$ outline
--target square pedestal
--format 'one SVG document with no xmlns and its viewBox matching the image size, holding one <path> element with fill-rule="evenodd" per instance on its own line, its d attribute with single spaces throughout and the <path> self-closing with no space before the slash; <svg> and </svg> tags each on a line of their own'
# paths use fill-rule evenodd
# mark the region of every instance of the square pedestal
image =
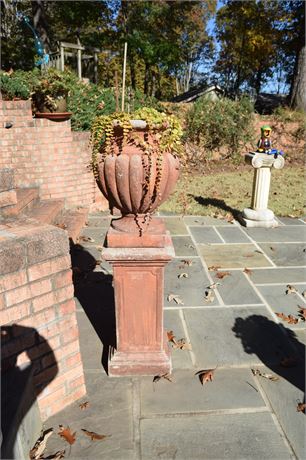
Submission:
<svg viewBox="0 0 306 460">
<path fill-rule="evenodd" d="M 117 347 L 115 353 L 110 357 L 108 369 L 110 376 L 143 375 L 152 375 L 163 374 L 171 371 L 171 361 L 166 338 L 163 328 L 164 266 L 174 257 L 174 250 L 170 236 L 168 232 L 164 236 L 165 245 L 161 248 L 153 248 L 109 247 L 104 249 L 103 256 L 113 267 L 116 316 L 116 331 Z"/>
</svg>

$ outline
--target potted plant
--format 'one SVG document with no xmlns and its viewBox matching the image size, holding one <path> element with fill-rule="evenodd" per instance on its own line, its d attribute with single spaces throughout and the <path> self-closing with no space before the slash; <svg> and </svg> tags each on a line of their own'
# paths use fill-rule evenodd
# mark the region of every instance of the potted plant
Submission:
<svg viewBox="0 0 306 460">
<path fill-rule="evenodd" d="M 71 113 L 67 111 L 67 98 L 70 88 L 70 72 L 62 72 L 54 68 L 48 68 L 47 70 L 43 70 L 39 77 L 39 78 L 32 88 L 32 99 L 35 116 L 41 118 L 47 118 L 57 120 L 70 119 Z"/>
<path fill-rule="evenodd" d="M 112 222 L 112 227 L 119 231 L 133 232 L 137 229 L 141 235 L 148 230 L 152 212 L 165 200 L 173 190 L 179 174 L 179 157 L 183 157 L 183 151 L 181 143 L 182 129 L 179 122 L 175 116 L 159 112 L 152 108 L 142 108 L 131 114 L 121 113 L 99 116 L 93 121 L 91 133 L 92 153 L 92 165 L 95 176 L 102 192 L 109 202 L 111 208 L 118 208 L 121 212 L 122 218 Z"/>
</svg>

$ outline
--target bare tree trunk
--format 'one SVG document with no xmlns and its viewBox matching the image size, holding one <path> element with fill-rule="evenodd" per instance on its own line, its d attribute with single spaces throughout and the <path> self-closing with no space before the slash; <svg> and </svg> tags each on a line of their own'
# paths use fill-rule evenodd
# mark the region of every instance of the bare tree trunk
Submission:
<svg viewBox="0 0 306 460">
<path fill-rule="evenodd" d="M 46 51 L 50 51 L 50 40 L 48 32 L 48 25 L 46 17 L 45 6 L 45 2 L 42 0 L 36 0 L 31 2 L 32 6 L 33 18 L 33 22 L 34 28 L 38 33 L 40 39 L 43 44 Z"/>
<path fill-rule="evenodd" d="M 293 79 L 290 92 L 290 103 L 291 107 L 299 109 L 306 111 L 306 75 L 305 71 L 306 59 L 306 55 L 305 44 L 299 52 L 296 59 Z"/>
</svg>

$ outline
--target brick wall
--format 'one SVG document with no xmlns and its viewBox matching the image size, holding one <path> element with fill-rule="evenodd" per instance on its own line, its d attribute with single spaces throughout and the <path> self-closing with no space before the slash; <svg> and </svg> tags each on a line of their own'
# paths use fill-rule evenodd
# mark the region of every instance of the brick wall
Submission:
<svg viewBox="0 0 306 460">
<path fill-rule="evenodd" d="M 89 144 L 89 132 L 76 133 L 71 131 L 70 121 L 56 122 L 44 119 L 38 119 L 32 118 L 31 105 L 30 101 L 0 101 L 0 168 L 13 168 L 15 175 L 15 184 L 17 188 L 40 187 L 40 199 L 64 198 L 66 207 L 85 206 L 91 206 L 96 200 L 101 202 L 101 192 L 97 189 L 92 172 L 89 167 L 91 159 L 91 152 Z M 9 122 L 14 126 L 8 128 L 4 128 Z"/>
<path fill-rule="evenodd" d="M 68 238 L 66 232 L 58 228 L 46 225 L 35 227 L 27 221 L 23 220 L 0 225 L 0 313 L 2 352 L 1 351 L 2 368 L 4 372 L 28 361 L 32 362 L 35 370 L 34 381 L 39 406 L 43 420 L 54 414 L 81 397 L 86 393 L 83 370 L 80 352 L 76 316 Z"/>
</svg>

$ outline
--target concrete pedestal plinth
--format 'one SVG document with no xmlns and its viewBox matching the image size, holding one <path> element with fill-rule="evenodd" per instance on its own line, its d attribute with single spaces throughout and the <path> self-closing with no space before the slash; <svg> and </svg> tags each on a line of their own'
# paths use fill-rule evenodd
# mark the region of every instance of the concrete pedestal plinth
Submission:
<svg viewBox="0 0 306 460">
<path fill-rule="evenodd" d="M 242 224 L 248 227 L 259 227 L 270 228 L 277 227 L 278 223 L 274 216 L 273 210 L 268 209 L 268 205 L 271 176 L 271 168 L 282 169 L 284 165 L 284 158 L 279 155 L 275 156 L 257 152 L 249 152 L 245 157 L 246 162 L 254 167 L 254 171 L 253 186 L 251 208 L 244 209 L 241 218 Z"/>
<path fill-rule="evenodd" d="M 123 247 L 125 238 L 122 233 L 122 245 L 118 248 L 118 232 L 115 237 L 116 247 L 106 247 L 103 252 L 103 258 L 113 266 L 116 318 L 116 332 L 117 346 L 115 352 L 109 359 L 108 372 L 110 376 L 143 375 L 154 375 L 167 373 L 171 371 L 171 360 L 163 326 L 164 274 L 164 267 L 174 256 L 174 251 L 169 232 L 162 236 L 165 242 L 164 247 L 140 247 L 129 247 L 130 242 L 135 241 L 136 235 L 127 237 L 127 247 Z M 109 228 L 107 241 L 111 241 L 114 230 Z"/>
</svg>

